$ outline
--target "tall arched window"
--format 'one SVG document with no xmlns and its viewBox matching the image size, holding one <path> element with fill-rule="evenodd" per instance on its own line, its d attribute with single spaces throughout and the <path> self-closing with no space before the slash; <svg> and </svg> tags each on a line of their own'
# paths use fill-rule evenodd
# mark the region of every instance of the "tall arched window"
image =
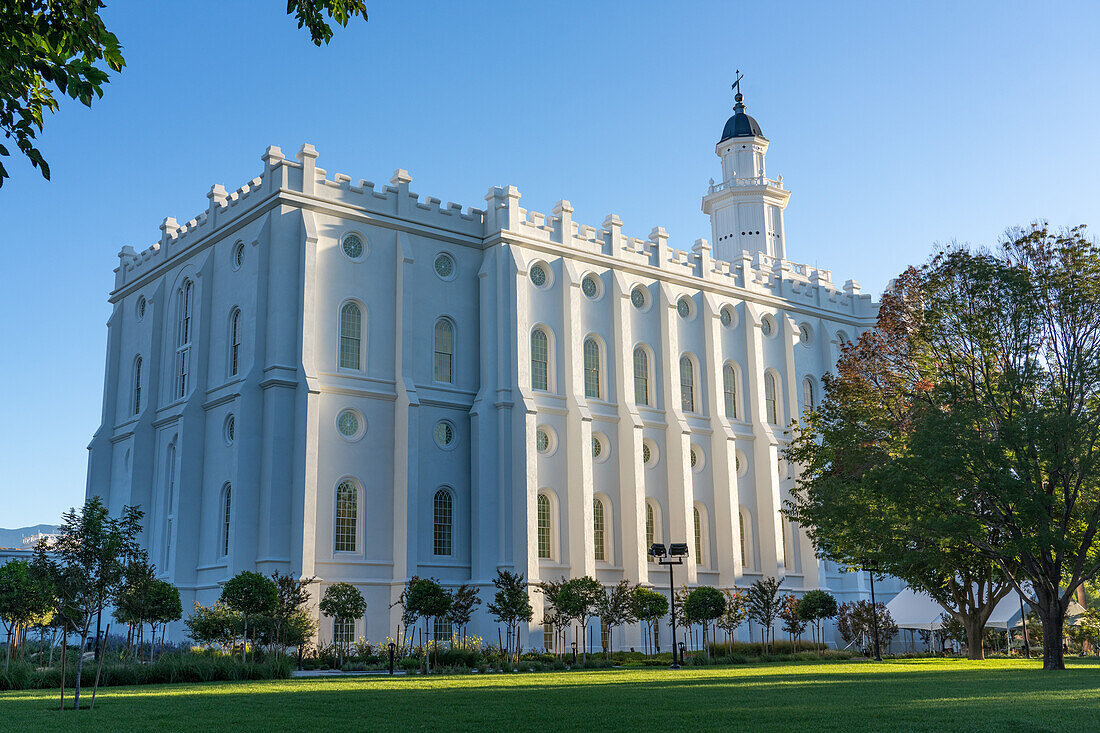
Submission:
<svg viewBox="0 0 1100 733">
<path fill-rule="evenodd" d="M 537 532 L 538 558 L 543 559 L 552 559 L 552 509 L 549 497 L 540 493 L 537 498 Z"/>
<path fill-rule="evenodd" d="M 229 340 L 230 344 L 229 349 L 229 375 L 234 376 L 238 374 L 239 368 L 239 359 L 241 342 L 240 337 L 240 309 L 234 309 L 230 317 Z"/>
<path fill-rule="evenodd" d="M 725 412 L 726 417 L 730 419 L 737 419 L 738 415 L 737 392 L 737 375 L 734 367 L 730 364 L 726 364 L 723 369 L 723 381 Z"/>
<path fill-rule="evenodd" d="M 594 338 L 589 338 L 584 341 L 583 348 L 584 383 L 585 397 L 599 399 L 602 393 L 601 384 L 600 346 Z"/>
<path fill-rule="evenodd" d="M 228 556 L 230 547 L 231 511 L 232 504 L 231 485 L 227 482 L 223 488 L 222 497 L 221 528 L 220 547 L 222 556 Z"/>
<path fill-rule="evenodd" d="M 764 383 L 766 414 L 767 422 L 773 425 L 779 425 L 777 391 L 774 375 L 768 370 L 764 375 Z"/>
<path fill-rule="evenodd" d="M 781 536 L 782 548 L 782 553 L 783 563 L 786 569 L 791 570 L 790 566 L 788 550 L 788 536 L 786 523 L 781 516 L 780 519 Z"/>
<path fill-rule="evenodd" d="M 696 565 L 706 567 L 706 559 L 704 555 L 703 523 L 700 510 L 698 506 L 693 508 L 695 551 Z"/>
<path fill-rule="evenodd" d="M 532 331 L 531 338 L 531 388 L 545 391 L 549 389 L 549 353 L 548 336 L 542 328 L 537 328 Z"/>
<path fill-rule="evenodd" d="M 743 512 L 739 511 L 739 523 L 740 541 L 741 561 L 742 567 L 748 567 L 748 562 L 746 534 L 745 516 Z"/>
<path fill-rule="evenodd" d="M 362 314 L 358 304 L 348 302 L 341 308 L 340 317 L 339 352 L 339 367 L 359 370 L 361 365 Z"/>
<path fill-rule="evenodd" d="M 335 498 L 335 517 L 334 552 L 357 552 L 357 520 L 358 488 L 356 484 L 348 479 L 338 485 Z"/>
<path fill-rule="evenodd" d="M 447 488 L 441 488 L 435 494 L 433 504 L 433 547 L 435 556 L 450 556 L 453 552 L 453 496 Z"/>
<path fill-rule="evenodd" d="M 452 322 L 445 318 L 441 318 L 435 323 L 434 336 L 434 380 L 438 382 L 453 383 L 454 329 Z"/>
<path fill-rule="evenodd" d="M 595 560 L 600 561 L 606 561 L 606 542 L 605 509 L 603 501 L 599 498 L 595 498 L 593 502 L 593 522 L 594 556 Z"/>
<path fill-rule="evenodd" d="M 133 414 L 138 414 L 141 409 L 141 386 L 142 358 L 140 355 L 135 358 L 133 370 L 133 388 L 132 392 Z"/>
<path fill-rule="evenodd" d="M 652 503 L 647 501 L 646 504 L 646 543 L 647 553 L 652 560 L 652 555 L 649 551 L 652 546 L 655 542 L 655 514 Z"/>
<path fill-rule="evenodd" d="M 695 412 L 694 371 L 694 367 L 690 358 L 686 355 L 681 357 L 680 366 L 681 405 L 684 412 Z"/>
<path fill-rule="evenodd" d="M 177 333 L 175 357 L 175 398 L 182 398 L 187 394 L 189 383 L 189 353 L 192 340 L 192 324 L 194 287 L 191 279 L 186 279 L 177 294 Z"/>
<path fill-rule="evenodd" d="M 643 347 L 639 346 L 634 349 L 633 357 L 635 401 L 638 405 L 649 405 L 649 361 L 647 352 Z"/>
<path fill-rule="evenodd" d="M 815 407 L 815 402 L 814 385 L 813 381 L 810 377 L 806 377 L 803 381 L 802 389 L 803 393 L 803 409 L 807 412 L 812 411 Z"/>
</svg>

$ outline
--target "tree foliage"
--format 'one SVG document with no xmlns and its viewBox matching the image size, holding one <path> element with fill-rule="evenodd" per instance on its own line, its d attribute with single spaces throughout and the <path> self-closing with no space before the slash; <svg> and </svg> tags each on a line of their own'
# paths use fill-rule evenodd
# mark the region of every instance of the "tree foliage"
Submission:
<svg viewBox="0 0 1100 733">
<path fill-rule="evenodd" d="M 799 618 L 811 624 L 814 643 L 823 645 L 822 624 L 824 620 L 835 618 L 839 610 L 836 598 L 827 591 L 816 589 L 807 592 L 796 604 L 795 611 Z"/>
<path fill-rule="evenodd" d="M 247 659 L 248 642 L 252 638 L 249 633 L 249 622 L 252 617 L 270 617 L 275 613 L 278 603 L 278 592 L 275 582 L 262 574 L 252 571 L 242 571 L 225 583 L 222 589 L 220 600 L 242 617 L 244 641 L 242 652 L 242 659 Z"/>
<path fill-rule="evenodd" d="M 519 623 L 529 623 L 534 615 L 527 589 L 527 583 L 523 574 L 499 569 L 493 585 L 497 588 L 493 601 L 487 604 L 487 608 L 494 619 L 506 627 L 505 655 L 510 655 L 512 648 L 512 639 Z"/>
<path fill-rule="evenodd" d="M 875 622 L 874 609 L 877 609 L 878 639 L 880 648 L 885 648 L 899 629 L 885 605 L 880 602 L 873 605 L 869 601 L 861 600 L 842 604 L 839 608 L 837 618 L 837 629 L 843 640 L 847 643 L 858 641 L 865 643 L 869 649 L 873 647 Z"/>
<path fill-rule="evenodd" d="M 607 631 L 608 647 L 606 651 L 609 655 L 613 650 L 614 628 L 633 622 L 637 620 L 633 614 L 632 593 L 634 585 L 624 578 L 609 589 L 604 589 L 599 600 L 598 611 L 601 621 L 601 629 Z"/>
<path fill-rule="evenodd" d="M 708 627 L 710 623 L 719 619 L 726 611 L 726 596 L 719 590 L 709 586 L 698 586 L 689 592 L 685 599 L 683 607 L 685 619 L 689 624 L 700 623 L 703 627 L 703 644 L 706 645 Z"/>
<path fill-rule="evenodd" d="M 597 580 L 589 576 L 567 580 L 558 593 L 557 606 L 566 616 L 577 621 L 581 625 L 582 643 L 582 650 L 585 660 L 587 652 L 587 626 L 592 616 L 597 614 L 604 594 L 604 588 Z"/>
<path fill-rule="evenodd" d="M 762 635 L 765 651 L 768 650 L 772 632 L 772 626 L 780 611 L 780 605 L 778 593 L 782 580 L 771 577 L 759 579 L 752 584 L 747 592 L 747 617 L 762 626 Z"/>
</svg>

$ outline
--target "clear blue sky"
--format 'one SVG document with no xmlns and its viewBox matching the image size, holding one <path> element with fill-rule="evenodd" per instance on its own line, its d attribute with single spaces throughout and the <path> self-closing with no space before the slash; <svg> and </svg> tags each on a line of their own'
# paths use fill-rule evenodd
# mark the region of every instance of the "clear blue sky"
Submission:
<svg viewBox="0 0 1100 733">
<path fill-rule="evenodd" d="M 142 248 L 156 240 L 163 216 L 185 221 L 205 209 L 211 183 L 234 189 L 261 171 L 260 154 L 272 143 L 291 156 L 304 141 L 317 146 L 320 167 L 381 183 L 399 166 L 412 172 L 414 191 L 467 205 L 481 205 L 488 186 L 515 184 L 527 208 L 548 212 L 559 197 L 573 201 L 578 221 L 598 226 L 609 212 L 621 215 L 626 233 L 642 237 L 659 224 L 681 248 L 710 233 L 699 203 L 706 181 L 720 171 L 713 148 L 732 103 L 729 87 L 734 68 L 743 69 L 746 103 L 770 140 L 769 174 L 781 173 L 793 193 L 786 217 L 789 258 L 832 269 L 838 283 L 852 277 L 875 294 L 905 265 L 922 261 L 936 241 L 993 242 L 1006 227 L 1042 217 L 1056 224 L 1100 224 L 1100 5 L 1093 3 L 853 3 L 369 2 L 370 21 L 339 31 L 329 47 L 317 49 L 274 2 L 110 2 L 104 18 L 123 43 L 128 66 L 90 111 L 71 102 L 50 118 L 40 144 L 54 171 L 49 184 L 18 159 L 8 163 L 14 177 L 0 189 L 0 238 L 6 277 L 0 303 L 0 528 L 54 521 L 85 494 L 86 445 L 99 422 L 109 293 L 120 245 Z"/>
</svg>

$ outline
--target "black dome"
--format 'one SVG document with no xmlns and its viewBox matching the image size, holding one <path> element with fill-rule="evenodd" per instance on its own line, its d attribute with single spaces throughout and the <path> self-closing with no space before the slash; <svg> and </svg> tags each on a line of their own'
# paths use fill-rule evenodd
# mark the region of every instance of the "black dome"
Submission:
<svg viewBox="0 0 1100 733">
<path fill-rule="evenodd" d="M 754 118 L 742 112 L 738 112 L 728 119 L 723 130 L 720 142 L 731 138 L 744 137 L 763 136 L 760 126 Z"/>
</svg>

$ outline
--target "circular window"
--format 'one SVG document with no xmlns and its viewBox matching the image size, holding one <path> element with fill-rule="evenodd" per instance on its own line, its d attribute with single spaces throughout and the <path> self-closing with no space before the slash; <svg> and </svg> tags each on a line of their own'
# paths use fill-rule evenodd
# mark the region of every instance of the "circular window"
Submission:
<svg viewBox="0 0 1100 733">
<path fill-rule="evenodd" d="M 546 286 L 548 279 L 548 274 L 545 266 L 539 263 L 532 266 L 529 273 L 530 280 L 535 286 L 541 288 Z"/>
<path fill-rule="evenodd" d="M 838 343 L 842 346 L 846 345 L 849 341 L 848 335 L 842 330 L 837 332 L 836 337 Z"/>
<path fill-rule="evenodd" d="M 453 445 L 455 441 L 455 431 L 453 425 L 448 421 L 444 420 L 437 423 L 434 430 L 434 436 L 435 440 L 440 447 L 447 448 Z"/>
<path fill-rule="evenodd" d="M 136 310 L 137 319 L 140 320 L 144 318 L 145 313 L 147 304 L 144 296 L 140 296 L 137 301 Z"/>
<path fill-rule="evenodd" d="M 747 462 L 744 455 L 741 451 L 737 451 L 735 455 L 735 471 L 738 476 L 744 476 L 747 471 Z"/>
<path fill-rule="evenodd" d="M 722 325 L 728 328 L 734 324 L 734 315 L 732 307 L 726 306 L 720 310 L 720 321 Z"/>
<path fill-rule="evenodd" d="M 770 316 L 766 315 L 762 318 L 760 328 L 764 336 L 770 336 L 773 334 L 775 327 L 773 322 Z"/>
<path fill-rule="evenodd" d="M 436 258 L 434 262 L 434 270 L 439 277 L 445 280 L 449 280 L 453 278 L 455 271 L 455 263 L 452 257 L 446 253 L 440 253 Z"/>
<path fill-rule="evenodd" d="M 232 445 L 235 437 L 235 416 L 231 413 L 225 418 L 224 429 L 224 437 L 227 445 Z"/>
<path fill-rule="evenodd" d="M 644 287 L 639 285 L 634 288 L 631 292 L 631 301 L 635 308 L 639 310 L 643 310 L 646 308 L 648 301 L 648 295 L 647 291 Z"/>
<path fill-rule="evenodd" d="M 599 278 L 593 274 L 589 274 L 582 279 L 581 288 L 584 295 L 590 299 L 597 299 L 601 291 Z"/>
<path fill-rule="evenodd" d="M 705 457 L 702 448 L 692 444 L 689 451 L 689 460 L 691 468 L 694 472 L 698 472 L 703 468 L 705 461 Z"/>
<path fill-rule="evenodd" d="M 237 242 L 232 253 L 232 257 L 233 269 L 236 270 L 242 266 L 245 253 L 245 248 L 243 242 Z"/>
<path fill-rule="evenodd" d="M 359 414 L 353 410 L 347 409 L 340 412 L 337 417 L 337 428 L 339 433 L 344 437 L 350 440 L 358 439 L 362 435 L 363 429 L 363 421 Z"/>
<path fill-rule="evenodd" d="M 592 436 L 592 452 L 593 458 L 599 459 L 603 452 L 603 445 L 601 440 L 596 436 Z"/>
<path fill-rule="evenodd" d="M 692 305 L 690 299 L 685 296 L 680 298 L 677 303 L 677 311 L 681 318 L 686 319 L 690 317 L 692 313 Z"/>
<path fill-rule="evenodd" d="M 697 453 L 695 449 L 690 449 L 690 464 L 692 468 L 696 467 L 698 463 L 698 457 Z"/>
<path fill-rule="evenodd" d="M 643 464 L 646 466 L 651 467 L 656 465 L 658 460 L 658 453 L 656 445 L 652 440 L 644 440 L 642 446 L 642 454 Z"/>
<path fill-rule="evenodd" d="M 547 428 L 541 427 L 536 430 L 536 447 L 538 452 L 545 455 L 550 453 L 553 446 L 553 442 L 550 432 Z"/>
<path fill-rule="evenodd" d="M 807 324 L 804 323 L 799 326 L 799 342 L 805 345 L 810 343 L 812 336 L 811 328 Z"/>
<path fill-rule="evenodd" d="M 363 256 L 364 250 L 363 240 L 357 234 L 349 234 L 343 239 L 342 248 L 346 256 L 353 260 L 358 260 Z"/>
</svg>

